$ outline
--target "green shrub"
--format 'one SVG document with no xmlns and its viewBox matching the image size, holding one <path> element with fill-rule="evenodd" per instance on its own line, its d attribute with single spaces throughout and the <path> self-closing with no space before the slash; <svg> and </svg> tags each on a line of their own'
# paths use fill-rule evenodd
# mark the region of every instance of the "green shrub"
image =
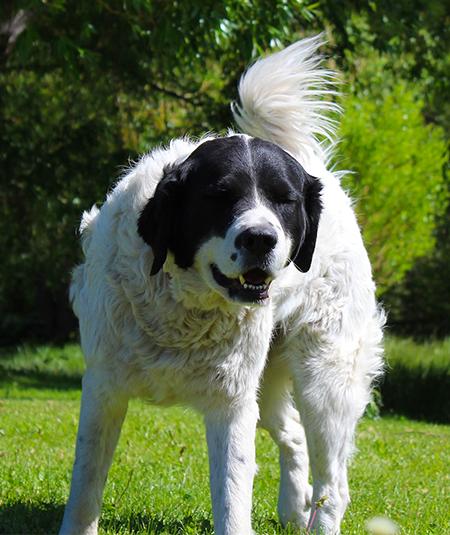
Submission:
<svg viewBox="0 0 450 535">
<path fill-rule="evenodd" d="M 431 125 L 425 125 L 422 113 L 423 103 L 415 98 L 413 91 L 401 79 L 393 88 L 376 86 L 359 91 L 346 99 L 340 135 L 344 139 L 339 150 L 346 156 L 341 165 L 347 166 L 354 173 L 346 175 L 343 184 L 356 200 L 356 209 L 374 270 L 380 293 L 396 282 L 400 281 L 407 270 L 412 267 L 415 259 L 426 254 L 432 249 L 435 242 L 433 232 L 436 225 L 436 216 L 442 213 L 447 201 L 447 192 L 444 183 L 442 169 L 447 157 L 442 130 Z"/>
</svg>

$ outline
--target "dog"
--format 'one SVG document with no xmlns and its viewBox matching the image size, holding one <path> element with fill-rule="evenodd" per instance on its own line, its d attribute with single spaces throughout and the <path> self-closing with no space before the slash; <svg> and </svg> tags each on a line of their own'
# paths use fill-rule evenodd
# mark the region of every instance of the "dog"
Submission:
<svg viewBox="0 0 450 535">
<path fill-rule="evenodd" d="M 317 50 L 322 41 L 317 37 L 303 40 L 254 63 L 240 79 L 239 100 L 232 108 L 239 130 L 195 140 L 179 138 L 141 158 L 115 186 L 100 209 L 94 207 L 82 217 L 81 229 L 85 262 L 74 270 L 71 292 L 87 368 L 82 383 L 81 411 L 70 494 L 60 534 L 96 534 L 101 509 L 102 493 L 130 398 L 142 397 L 161 405 L 188 404 L 204 415 L 209 456 L 211 498 L 215 535 L 251 535 L 252 484 L 256 469 L 254 440 L 257 424 L 268 431 L 279 448 L 280 478 L 278 513 L 281 524 L 318 533 L 337 534 L 349 500 L 347 462 L 353 450 L 355 428 L 370 399 L 371 387 L 383 372 L 382 337 L 384 315 L 376 301 L 371 268 L 350 200 L 340 185 L 339 173 L 328 170 L 335 127 L 334 75 L 323 68 Z"/>
</svg>

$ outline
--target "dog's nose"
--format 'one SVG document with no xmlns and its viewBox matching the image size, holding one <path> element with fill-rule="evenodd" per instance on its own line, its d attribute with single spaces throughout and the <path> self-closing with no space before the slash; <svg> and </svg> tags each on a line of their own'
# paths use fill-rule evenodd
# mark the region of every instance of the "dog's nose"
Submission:
<svg viewBox="0 0 450 535">
<path fill-rule="evenodd" d="M 268 228 L 248 228 L 238 235 L 235 241 L 235 245 L 237 249 L 243 249 L 255 256 L 262 256 L 268 254 L 276 246 L 278 239 L 276 231 Z"/>
</svg>

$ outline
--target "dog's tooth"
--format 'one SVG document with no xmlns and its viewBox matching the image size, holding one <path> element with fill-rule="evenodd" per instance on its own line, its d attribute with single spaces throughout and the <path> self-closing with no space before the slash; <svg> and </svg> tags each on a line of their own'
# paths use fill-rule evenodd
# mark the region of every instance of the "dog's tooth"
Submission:
<svg viewBox="0 0 450 535">
<path fill-rule="evenodd" d="M 255 284 L 247 282 L 246 282 L 245 278 L 241 275 L 237 278 L 241 284 L 243 289 L 247 290 L 260 291 L 260 292 L 267 291 L 270 283 L 272 279 L 269 277 L 264 281 L 260 283 Z"/>
</svg>

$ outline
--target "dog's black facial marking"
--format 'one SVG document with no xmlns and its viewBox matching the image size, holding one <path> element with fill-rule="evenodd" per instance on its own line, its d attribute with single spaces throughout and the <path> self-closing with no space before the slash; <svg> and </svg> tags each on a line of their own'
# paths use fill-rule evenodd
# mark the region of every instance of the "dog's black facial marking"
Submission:
<svg viewBox="0 0 450 535">
<path fill-rule="evenodd" d="M 167 168 L 152 197 L 140 215 L 138 226 L 138 233 L 152 248 L 156 257 L 150 274 L 155 274 L 161 269 L 169 250 L 174 254 L 175 262 L 180 268 L 188 268 L 193 265 L 195 253 L 198 249 L 209 237 L 217 235 L 223 237 L 237 214 L 244 209 L 249 197 L 249 192 L 253 187 L 253 181 L 249 173 L 250 165 L 248 157 L 242 149 L 242 140 L 238 136 L 210 141 L 202 144 L 182 163 L 175 168 Z"/>
<path fill-rule="evenodd" d="M 293 242 L 291 257 L 298 269 L 305 271 L 309 270 L 315 245 L 321 209 L 320 197 L 321 183 L 309 175 L 296 160 L 276 145 L 257 138 L 248 138 L 241 136 L 232 136 L 202 143 L 184 162 L 175 167 L 167 167 L 155 193 L 141 213 L 138 224 L 138 233 L 153 249 L 155 256 L 151 274 L 156 274 L 163 266 L 169 249 L 174 255 L 175 263 L 182 268 L 192 267 L 196 252 L 209 237 L 218 236 L 224 238 L 230 226 L 240 214 L 254 207 L 256 197 L 276 215 L 284 230 Z M 236 243 L 237 248 L 244 248 L 260 259 L 269 255 L 276 242 L 276 230 L 265 229 L 260 236 L 241 236 L 241 243 Z M 266 283 L 254 283 L 250 281 L 240 285 L 240 290 L 250 290 L 256 302 L 264 294 Z M 213 270 L 217 284 L 228 287 L 230 295 L 238 286 L 222 278 Z M 262 260 L 260 268 L 265 269 Z"/>
<path fill-rule="evenodd" d="M 139 217 L 137 229 L 138 233 L 148 245 L 152 248 L 154 255 L 154 260 L 150 274 L 155 275 L 162 267 L 166 259 L 168 250 L 172 250 L 175 246 L 174 240 L 176 223 L 178 214 L 182 209 L 182 203 L 184 191 L 184 186 L 187 169 L 186 165 L 173 168 L 169 167 L 165 169 L 163 177 L 159 183 L 154 195 L 148 202 Z"/>
<path fill-rule="evenodd" d="M 304 213 L 304 226 L 303 230 L 304 234 L 303 241 L 298 248 L 292 255 L 293 262 L 300 271 L 307 272 L 310 268 L 315 248 L 322 206 L 320 198 L 322 189 L 321 183 L 316 179 L 310 176 L 306 177 L 303 196 L 304 200 L 302 210 Z M 299 228 L 298 232 L 302 233 Z"/>
<path fill-rule="evenodd" d="M 320 198 L 322 186 L 318 179 L 309 175 L 297 161 L 282 149 L 273 144 L 257 138 L 253 138 L 249 141 L 252 148 L 252 160 L 255 166 L 255 175 L 258 180 L 259 197 L 265 199 L 265 201 L 278 217 L 284 229 L 294 242 L 291 259 L 300 271 L 304 272 L 309 271 L 314 251 L 322 206 Z"/>
</svg>

